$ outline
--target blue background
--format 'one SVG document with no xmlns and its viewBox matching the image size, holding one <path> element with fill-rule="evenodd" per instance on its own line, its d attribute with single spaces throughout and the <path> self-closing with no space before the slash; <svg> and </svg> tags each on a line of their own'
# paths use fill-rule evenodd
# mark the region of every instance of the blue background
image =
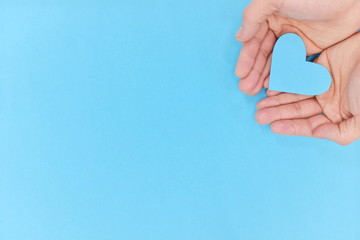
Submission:
<svg viewBox="0 0 360 240">
<path fill-rule="evenodd" d="M 241 45 L 234 40 L 234 35 L 241 22 L 241 13 L 249 1 L 233 0 L 186 0 L 168 1 L 162 0 L 78 1 L 1 1 L 0 9 L 0 239 L 13 240 L 98 240 L 147 240 L 222 239 L 281 240 L 296 239 L 358 240 L 360 236 L 360 159 L 360 141 L 345 148 L 324 140 L 273 135 L 267 127 L 257 125 L 253 117 L 256 102 L 264 97 L 263 93 L 255 97 L 248 97 L 238 91 L 234 68 Z"/>
</svg>

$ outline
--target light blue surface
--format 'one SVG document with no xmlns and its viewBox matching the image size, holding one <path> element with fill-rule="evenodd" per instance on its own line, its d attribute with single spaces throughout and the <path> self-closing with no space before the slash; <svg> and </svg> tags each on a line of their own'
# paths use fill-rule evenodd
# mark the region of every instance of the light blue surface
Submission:
<svg viewBox="0 0 360 240">
<path fill-rule="evenodd" d="M 347 147 L 342 147 L 328 141 L 299 137 L 278 136 L 271 133 L 268 127 L 260 126 L 254 121 L 255 105 L 265 94 L 249 98 L 238 91 L 234 68 L 241 45 L 234 40 L 234 35 L 241 22 L 241 13 L 248 1 L 229 0 L 221 1 L 198 0 L 164 1 L 123 0 L 119 1 L 1 1 L 0 6 L 1 35 L 0 77 L 0 239 L 9 240 L 220 240 L 228 239 L 261 240 L 360 240 L 360 177 L 359 142 Z"/>
<path fill-rule="evenodd" d="M 303 41 L 297 34 L 286 34 L 279 38 L 275 45 L 272 57 L 271 72 L 269 85 L 269 89 L 276 91 L 307 95 L 319 95 L 328 91 L 332 81 L 328 70 L 324 66 L 306 61 L 306 49 Z"/>
</svg>

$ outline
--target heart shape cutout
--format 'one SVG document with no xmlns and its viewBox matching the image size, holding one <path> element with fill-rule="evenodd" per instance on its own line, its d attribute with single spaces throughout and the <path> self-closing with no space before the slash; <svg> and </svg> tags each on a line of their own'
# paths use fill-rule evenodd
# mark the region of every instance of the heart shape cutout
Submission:
<svg viewBox="0 0 360 240">
<path fill-rule="evenodd" d="M 292 93 L 304 95 L 319 95 L 326 92 L 330 87 L 332 80 L 328 70 L 322 65 L 306 61 L 306 49 L 303 40 L 298 35 L 290 33 L 292 34 L 286 34 L 279 38 L 274 47 L 272 59 L 269 89 L 275 91 Z"/>
</svg>

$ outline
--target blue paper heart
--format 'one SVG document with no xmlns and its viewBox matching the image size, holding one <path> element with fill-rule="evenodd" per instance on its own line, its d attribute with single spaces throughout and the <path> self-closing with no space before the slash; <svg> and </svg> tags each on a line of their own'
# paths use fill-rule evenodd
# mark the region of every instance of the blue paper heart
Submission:
<svg viewBox="0 0 360 240">
<path fill-rule="evenodd" d="M 270 91 L 271 90 L 306 95 L 318 95 L 327 91 L 331 84 L 331 77 L 327 69 L 321 65 L 306 61 L 306 49 L 303 41 L 297 34 L 285 34 L 279 39 L 275 45 L 272 58 L 271 70 L 269 86 Z"/>
</svg>

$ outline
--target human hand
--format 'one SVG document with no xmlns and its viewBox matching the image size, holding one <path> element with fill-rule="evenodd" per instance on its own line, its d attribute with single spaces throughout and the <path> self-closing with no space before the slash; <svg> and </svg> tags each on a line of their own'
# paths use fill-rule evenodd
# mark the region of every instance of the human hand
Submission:
<svg viewBox="0 0 360 240">
<path fill-rule="evenodd" d="M 309 96 L 286 93 L 277 93 L 260 101 L 257 105 L 258 111 L 256 115 L 256 120 L 261 124 L 271 124 L 271 128 L 274 133 L 286 135 L 298 135 L 329 139 L 334 141 L 342 145 L 347 145 L 360 138 L 360 37 L 360 33 L 356 33 L 355 35 L 325 50 L 315 62 L 325 66 L 330 72 L 332 76 L 332 83 L 329 90 L 324 94 L 316 96 Z"/>
<path fill-rule="evenodd" d="M 269 77 L 271 61 L 271 53 L 277 38 L 286 33 L 295 33 L 301 37 L 305 43 L 308 56 L 322 51 L 354 34 L 360 27 L 360 0 L 288 0 L 253 0 L 245 10 L 243 16 L 243 25 L 237 34 L 237 40 L 244 42 L 236 68 L 236 74 L 241 80 L 239 84 L 241 91 L 250 95 L 256 95 L 268 81 Z"/>
</svg>

